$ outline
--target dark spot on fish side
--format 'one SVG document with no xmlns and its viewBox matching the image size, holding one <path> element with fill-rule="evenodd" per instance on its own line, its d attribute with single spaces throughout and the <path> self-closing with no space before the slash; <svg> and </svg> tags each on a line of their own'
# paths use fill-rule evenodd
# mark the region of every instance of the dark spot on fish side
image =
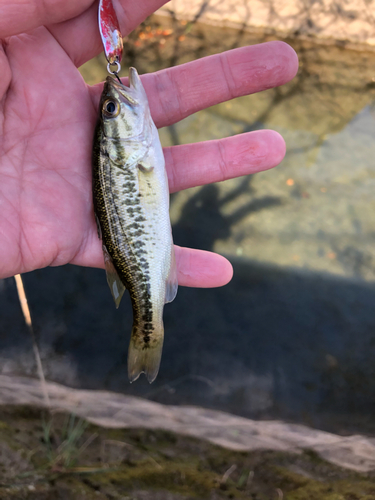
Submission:
<svg viewBox="0 0 375 500">
<path fill-rule="evenodd" d="M 133 246 L 138 249 L 139 248 L 145 246 L 145 243 L 143 241 L 139 240 L 135 242 Z"/>
<path fill-rule="evenodd" d="M 146 311 L 144 315 L 143 313 L 142 319 L 143 321 L 148 322 L 152 321 L 152 312 L 150 311 Z"/>
</svg>

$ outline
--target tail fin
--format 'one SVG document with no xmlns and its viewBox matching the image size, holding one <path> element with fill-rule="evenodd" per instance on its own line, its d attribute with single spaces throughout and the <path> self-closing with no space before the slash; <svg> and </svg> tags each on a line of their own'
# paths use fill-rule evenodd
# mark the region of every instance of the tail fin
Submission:
<svg viewBox="0 0 375 500">
<path fill-rule="evenodd" d="M 162 352 L 164 331 L 162 326 L 160 335 L 160 331 L 158 331 L 158 338 L 152 341 L 148 344 L 139 341 L 139 340 L 133 333 L 131 338 L 128 353 L 128 374 L 130 382 L 137 380 L 141 373 L 145 373 L 147 380 L 151 383 L 154 381 L 158 373 L 161 359 Z"/>
</svg>

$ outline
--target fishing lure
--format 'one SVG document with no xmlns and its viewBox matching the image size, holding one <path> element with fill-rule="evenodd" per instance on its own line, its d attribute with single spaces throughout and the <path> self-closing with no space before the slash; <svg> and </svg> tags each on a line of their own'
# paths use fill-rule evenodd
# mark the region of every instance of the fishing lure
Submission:
<svg viewBox="0 0 375 500">
<path fill-rule="evenodd" d="M 110 70 L 110 65 L 117 65 L 116 74 L 122 69 L 120 65 L 123 51 L 123 42 L 117 17 L 111 0 L 100 0 L 99 5 L 98 18 L 99 30 L 104 50 L 105 56 L 108 62 L 107 68 L 109 73 L 114 74 Z"/>
<path fill-rule="evenodd" d="M 123 84 L 118 75 L 122 54 L 122 39 L 116 15 L 110 0 L 99 0 L 99 27 L 108 64 L 107 69 L 112 76 L 107 77 L 101 97 L 98 121 L 95 133 L 93 153 L 93 198 L 99 236 L 102 240 L 107 280 L 117 307 L 126 287 L 129 291 L 133 309 L 133 324 L 128 354 L 128 374 L 131 382 L 144 372 L 150 383 L 156 378 L 160 363 L 164 336 L 163 317 L 164 304 L 174 299 L 178 288 L 176 264 L 169 215 L 169 190 L 164 158 L 157 130 L 151 116 L 147 96 L 136 69 L 129 68 L 129 87 Z M 116 66 L 115 71 L 111 71 L 111 66 Z"/>
</svg>

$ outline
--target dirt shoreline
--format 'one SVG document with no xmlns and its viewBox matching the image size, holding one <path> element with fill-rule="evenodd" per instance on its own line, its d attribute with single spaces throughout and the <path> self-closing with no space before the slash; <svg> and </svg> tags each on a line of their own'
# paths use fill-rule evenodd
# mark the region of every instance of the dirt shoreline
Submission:
<svg viewBox="0 0 375 500">
<path fill-rule="evenodd" d="M 189 406 L 169 406 L 143 399 L 112 392 L 74 389 L 55 383 L 47 382 L 43 392 L 39 380 L 30 378 L 0 375 L 0 406 L 16 405 L 28 405 L 41 408 L 50 408 L 73 413 L 95 425 L 107 428 L 139 428 L 164 430 L 204 440 L 228 449 L 239 451 L 271 450 L 298 454 L 307 449 L 316 453 L 321 457 L 333 464 L 360 472 L 367 472 L 375 470 L 375 439 L 360 435 L 342 436 L 310 428 L 304 425 L 287 423 L 279 421 L 256 421 L 219 411 Z M 44 396 L 48 393 L 49 403 Z"/>
<path fill-rule="evenodd" d="M 374 500 L 374 473 L 360 474 L 328 463 L 320 458 L 313 452 L 305 450 L 298 454 L 281 451 L 256 450 L 249 452 L 240 452 L 226 449 L 203 440 L 164 430 L 131 428 L 127 429 L 111 429 L 96 426 L 71 414 L 51 412 L 28 406 L 1 406 L 0 411 L 0 500 L 191 500 L 195 499 L 206 500 L 246 499 L 261 500 Z"/>
</svg>

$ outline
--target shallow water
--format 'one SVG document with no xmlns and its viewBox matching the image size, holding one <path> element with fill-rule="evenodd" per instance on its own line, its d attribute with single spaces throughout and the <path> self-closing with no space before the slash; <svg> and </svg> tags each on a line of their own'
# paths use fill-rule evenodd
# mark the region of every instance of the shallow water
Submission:
<svg viewBox="0 0 375 500">
<path fill-rule="evenodd" d="M 160 374 L 152 387 L 143 379 L 129 386 L 126 373 L 126 357 L 131 324 L 131 307 L 127 299 L 116 312 L 102 271 L 71 266 L 41 270 L 25 275 L 24 279 L 47 377 L 72 386 L 111 389 L 173 404 L 187 403 L 213 407 L 252 417 L 289 419 L 340 432 L 355 430 L 373 432 L 375 389 L 375 319 L 373 314 L 375 298 L 375 197 L 374 193 L 375 153 L 375 53 L 288 39 L 297 51 L 302 65 L 298 77 L 284 87 L 224 103 L 191 116 L 175 126 L 160 131 L 164 146 L 217 138 L 261 128 L 277 129 L 287 141 L 287 157 L 275 170 L 182 192 L 172 196 L 171 213 L 176 244 L 218 251 L 232 260 L 235 279 L 225 288 L 214 290 L 180 289 L 176 300 L 165 308 L 166 337 Z M 231 48 L 268 39 L 265 35 L 227 30 L 180 24 L 158 26 L 156 21 L 150 21 L 130 37 L 124 66 L 135 65 L 142 73 Z M 3 373 L 36 374 L 31 342 L 21 315 L 13 279 L 0 281 L 0 369 Z M 82 73 L 90 84 L 106 77 L 102 56 L 83 66 Z"/>
</svg>

